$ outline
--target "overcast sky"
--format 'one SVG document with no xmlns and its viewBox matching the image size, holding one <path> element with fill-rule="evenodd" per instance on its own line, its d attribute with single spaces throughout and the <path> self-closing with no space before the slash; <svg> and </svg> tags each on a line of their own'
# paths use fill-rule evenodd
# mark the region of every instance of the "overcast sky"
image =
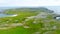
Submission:
<svg viewBox="0 0 60 34">
<path fill-rule="evenodd" d="M 35 6 L 33 7 L 40 6 L 60 6 L 60 0 L 0 0 L 0 7 L 19 7 L 17 6 L 24 7 L 22 6 L 27 7 L 31 7 Z"/>
</svg>

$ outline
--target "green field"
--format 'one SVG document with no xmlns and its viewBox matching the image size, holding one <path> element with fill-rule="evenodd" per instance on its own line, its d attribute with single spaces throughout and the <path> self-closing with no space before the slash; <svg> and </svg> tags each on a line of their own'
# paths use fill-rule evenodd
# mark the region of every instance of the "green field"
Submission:
<svg viewBox="0 0 60 34">
<path fill-rule="evenodd" d="M 20 11 L 19 9 L 14 11 L 10 9 L 9 11 L 7 10 L 3 13 L 6 14 L 17 14 L 17 16 L 13 17 L 8 17 L 0 18 L 0 34 L 60 34 L 60 21 L 53 18 L 53 14 L 51 13 L 45 12 L 41 10 L 36 11 L 38 10 L 35 11 L 31 11 L 27 9 L 28 10 Z M 45 13 L 45 14 L 44 15 L 44 13 Z M 43 15 L 42 16 L 42 14 L 43 14 Z M 35 16 L 35 17 L 34 18 L 34 16 Z"/>
</svg>

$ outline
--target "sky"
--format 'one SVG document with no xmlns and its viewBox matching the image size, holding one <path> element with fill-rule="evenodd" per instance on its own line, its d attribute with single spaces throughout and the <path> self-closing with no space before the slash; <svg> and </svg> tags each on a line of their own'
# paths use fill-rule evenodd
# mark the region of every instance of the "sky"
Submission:
<svg viewBox="0 0 60 34">
<path fill-rule="evenodd" d="M 60 6 L 60 0 L 0 0 L 0 7 L 32 7 L 45 6 Z"/>
</svg>

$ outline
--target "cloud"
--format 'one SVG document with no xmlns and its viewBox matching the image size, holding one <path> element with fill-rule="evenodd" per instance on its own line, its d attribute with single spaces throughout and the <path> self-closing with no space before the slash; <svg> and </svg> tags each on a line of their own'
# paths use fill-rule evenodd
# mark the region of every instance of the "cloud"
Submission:
<svg viewBox="0 0 60 34">
<path fill-rule="evenodd" d="M 3 6 L 3 7 L 6 6 L 4 7 L 9 6 L 13 6 L 11 7 L 18 6 L 59 6 L 60 4 L 60 0 L 0 0 L 0 7 Z"/>
</svg>

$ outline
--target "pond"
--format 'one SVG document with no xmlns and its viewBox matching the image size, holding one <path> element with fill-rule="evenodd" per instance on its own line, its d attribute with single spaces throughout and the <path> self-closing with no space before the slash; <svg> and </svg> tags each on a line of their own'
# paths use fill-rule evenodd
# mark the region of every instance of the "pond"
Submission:
<svg viewBox="0 0 60 34">
<path fill-rule="evenodd" d="M 13 17 L 18 15 L 16 14 L 12 14 L 14 15 L 10 14 L 0 14 L 0 18 L 7 17 Z"/>
</svg>

